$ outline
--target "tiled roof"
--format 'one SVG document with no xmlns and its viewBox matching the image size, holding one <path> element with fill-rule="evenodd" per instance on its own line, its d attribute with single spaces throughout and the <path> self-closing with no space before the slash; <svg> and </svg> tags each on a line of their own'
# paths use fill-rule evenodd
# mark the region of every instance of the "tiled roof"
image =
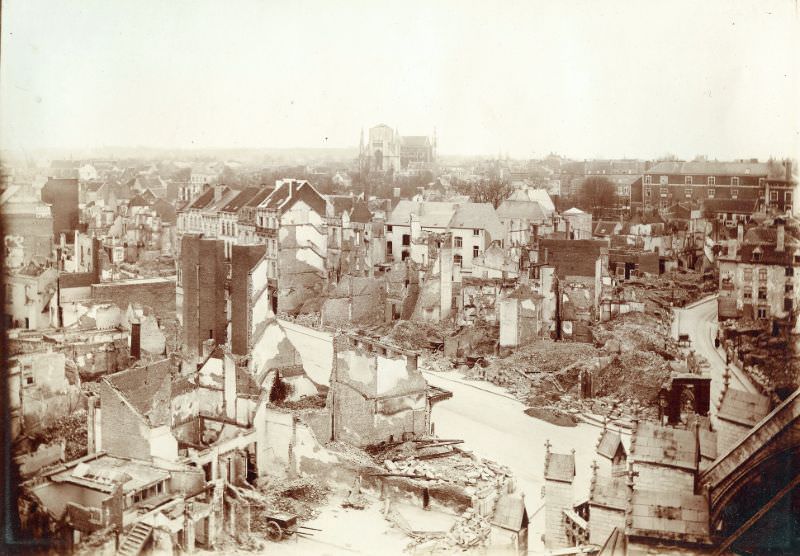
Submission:
<svg viewBox="0 0 800 556">
<path fill-rule="evenodd" d="M 208 205 L 203 209 L 210 212 L 218 212 L 221 208 L 225 206 L 233 200 L 238 194 L 238 192 L 226 187 L 223 191 L 219 198 Z"/>
<path fill-rule="evenodd" d="M 768 397 L 755 393 L 750 393 L 728 387 L 724 394 L 718 412 L 718 417 L 726 420 L 731 421 L 748 426 L 753 426 L 765 416 L 769 413 L 770 401 Z"/>
<path fill-rule="evenodd" d="M 596 450 L 598 454 L 612 460 L 621 446 L 623 451 L 626 452 L 619 433 L 611 430 L 605 429 L 601 434 Z"/>
<path fill-rule="evenodd" d="M 743 262 L 756 262 L 760 264 L 787 266 L 792 266 L 794 253 L 796 249 L 795 247 L 785 247 L 782 251 L 778 251 L 774 245 L 742 245 L 737 254 L 739 260 Z"/>
<path fill-rule="evenodd" d="M 342 213 L 351 211 L 354 205 L 354 197 L 350 196 L 336 195 L 326 195 L 327 199 L 332 206 L 333 210 L 335 216 L 340 216 Z"/>
<path fill-rule="evenodd" d="M 631 454 L 635 462 L 648 463 L 682 468 L 695 471 L 697 462 L 697 449 L 694 431 L 663 426 L 642 420 L 638 425 L 631 438 Z"/>
<path fill-rule="evenodd" d="M 721 175 L 740 176 L 750 175 L 757 176 L 767 176 L 769 172 L 769 166 L 767 163 L 704 161 L 692 161 L 688 162 L 680 161 L 665 161 L 656 164 L 647 171 L 646 174 L 667 174 L 708 175 L 723 176 Z"/>
<path fill-rule="evenodd" d="M 564 482 L 572 482 L 575 475 L 575 459 L 574 454 L 560 454 L 548 452 L 545 458 L 545 479 L 550 480 Z"/>
<path fill-rule="evenodd" d="M 593 478 L 590 490 L 589 501 L 592 504 L 612 509 L 624 511 L 627 507 L 629 489 L 626 483 L 627 478 L 623 477 L 615 477 L 597 476 Z"/>
<path fill-rule="evenodd" d="M 400 200 L 388 216 L 385 223 L 392 225 L 408 226 L 411 214 L 417 215 L 423 228 L 447 228 L 455 210 L 455 203 L 445 202 L 419 202 L 407 200 Z"/>
<path fill-rule="evenodd" d="M 695 495 L 691 492 L 634 490 L 628 515 L 629 520 L 628 535 L 644 535 L 648 537 L 702 543 L 709 543 L 709 516 L 707 499 L 701 495 Z"/>
</svg>

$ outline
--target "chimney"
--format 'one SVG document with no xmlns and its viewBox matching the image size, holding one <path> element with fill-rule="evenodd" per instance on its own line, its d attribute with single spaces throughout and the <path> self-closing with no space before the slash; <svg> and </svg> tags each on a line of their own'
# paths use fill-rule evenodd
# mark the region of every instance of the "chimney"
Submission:
<svg viewBox="0 0 800 556">
<path fill-rule="evenodd" d="M 737 225 L 737 243 L 740 247 L 743 244 L 744 228 L 743 224 L 744 223 L 740 222 Z"/>
<path fill-rule="evenodd" d="M 141 351 L 140 346 L 141 324 L 138 320 L 134 322 L 131 322 L 130 345 L 130 356 L 137 360 L 140 359 L 140 355 Z"/>
<path fill-rule="evenodd" d="M 232 420 L 236 420 L 236 397 L 237 393 L 236 380 L 236 365 L 231 355 L 227 353 L 223 357 L 223 369 L 224 401 L 226 417 Z"/>
<path fill-rule="evenodd" d="M 785 180 L 787 181 L 791 181 L 792 179 L 792 161 L 789 159 L 787 159 L 784 164 L 785 168 Z"/>
<path fill-rule="evenodd" d="M 202 360 L 207 360 L 210 356 L 216 346 L 216 343 L 214 339 L 210 338 L 202 342 Z"/>
<path fill-rule="evenodd" d="M 544 255 L 543 264 L 548 264 L 549 261 L 548 258 L 549 251 L 548 248 L 544 248 Z"/>
<path fill-rule="evenodd" d="M 92 283 L 100 283 L 101 279 L 101 269 L 102 271 L 100 260 L 101 242 L 99 238 L 93 236 L 92 241 L 92 250 L 91 254 L 92 266 L 92 271 L 94 278 Z"/>
<path fill-rule="evenodd" d="M 96 414 L 98 401 L 98 396 L 94 395 L 87 396 L 87 450 L 88 454 L 93 454 L 99 451 L 99 447 L 96 426 Z"/>
<path fill-rule="evenodd" d="M 776 246 L 775 248 L 776 252 L 783 252 L 785 248 L 785 235 L 784 222 L 781 218 L 775 221 L 777 225 L 776 242 Z"/>
</svg>

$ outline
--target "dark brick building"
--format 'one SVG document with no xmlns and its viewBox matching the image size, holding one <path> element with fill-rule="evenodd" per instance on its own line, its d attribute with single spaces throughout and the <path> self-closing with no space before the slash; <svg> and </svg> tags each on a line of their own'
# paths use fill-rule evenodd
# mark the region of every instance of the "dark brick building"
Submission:
<svg viewBox="0 0 800 556">
<path fill-rule="evenodd" d="M 80 227 L 79 208 L 79 186 L 78 179 L 66 178 L 50 178 L 42 189 L 41 194 L 42 201 L 50 205 L 53 218 L 53 233 L 54 241 L 58 242 L 61 232 L 65 234 L 67 243 L 72 243 L 74 238 L 74 231 Z"/>
<path fill-rule="evenodd" d="M 187 234 L 182 237 L 179 282 L 182 288 L 183 344 L 190 354 L 198 355 L 202 353 L 202 341 L 213 338 L 219 345 L 226 342 L 227 315 L 225 289 L 228 275 L 228 266 L 225 261 L 223 241 L 203 237 L 199 234 Z"/>
</svg>

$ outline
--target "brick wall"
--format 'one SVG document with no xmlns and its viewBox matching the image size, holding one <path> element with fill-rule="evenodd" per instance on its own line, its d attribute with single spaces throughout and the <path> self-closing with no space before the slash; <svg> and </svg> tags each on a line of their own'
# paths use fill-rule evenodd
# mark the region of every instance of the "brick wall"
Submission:
<svg viewBox="0 0 800 556">
<path fill-rule="evenodd" d="M 102 412 L 101 427 L 103 442 L 103 450 L 112 455 L 120 457 L 141 458 L 146 458 L 150 455 L 149 430 L 140 417 L 105 381 L 100 381 L 100 392 Z"/>
<path fill-rule="evenodd" d="M 136 303 L 152 308 L 159 318 L 174 318 L 176 306 L 175 280 L 165 278 L 163 279 L 128 280 L 117 282 L 96 283 L 91 285 L 91 296 L 93 300 L 113 302 L 124 311 L 129 304 Z"/>
<path fill-rule="evenodd" d="M 563 509 L 572 509 L 573 495 L 573 487 L 571 483 L 557 482 L 559 481 L 545 480 L 545 548 L 560 548 L 570 546 L 566 536 L 566 527 L 563 515 Z"/>
<path fill-rule="evenodd" d="M 212 338 L 219 344 L 225 343 L 227 330 L 226 300 L 223 293 L 225 285 L 226 271 L 224 260 L 224 241 L 203 238 L 198 235 L 185 235 L 182 240 L 181 251 L 181 276 L 183 291 L 183 345 L 189 354 L 198 355 L 202 352 L 202 341 Z"/>
</svg>

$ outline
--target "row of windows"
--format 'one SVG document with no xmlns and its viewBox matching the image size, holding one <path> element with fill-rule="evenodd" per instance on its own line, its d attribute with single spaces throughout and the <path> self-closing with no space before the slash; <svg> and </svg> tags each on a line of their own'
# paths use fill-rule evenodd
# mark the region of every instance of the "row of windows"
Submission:
<svg viewBox="0 0 800 556">
<path fill-rule="evenodd" d="M 669 176 L 665 175 L 661 175 L 659 178 L 659 183 L 662 185 L 667 185 L 669 182 Z M 716 185 L 716 176 L 708 176 L 706 179 L 706 185 Z M 693 185 L 693 176 L 684 176 L 684 183 L 687 185 Z M 736 186 L 740 185 L 740 178 L 735 176 L 731 178 L 731 185 Z M 652 175 L 644 175 L 644 183 L 648 185 L 652 183 Z"/>
</svg>

